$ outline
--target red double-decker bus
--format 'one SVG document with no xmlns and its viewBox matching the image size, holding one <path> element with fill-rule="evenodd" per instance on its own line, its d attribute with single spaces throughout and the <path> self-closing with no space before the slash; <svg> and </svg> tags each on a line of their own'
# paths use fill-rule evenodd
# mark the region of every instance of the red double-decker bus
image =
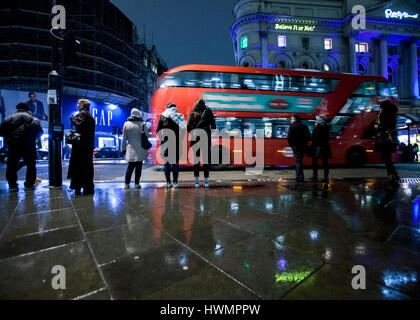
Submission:
<svg viewBox="0 0 420 320">
<path fill-rule="evenodd" d="M 382 77 L 320 72 L 313 70 L 285 70 L 205 65 L 185 65 L 170 70 L 161 75 L 151 101 L 151 112 L 153 116 L 152 130 L 155 134 L 158 119 L 168 103 L 173 102 L 188 120 L 189 114 L 198 98 L 203 98 L 212 110 L 216 118 L 217 129 L 223 129 L 235 136 L 240 132 L 243 140 L 256 138 L 256 129 L 264 129 L 264 166 L 294 165 L 293 155 L 286 138 L 292 114 L 299 114 L 312 133 L 316 116 L 327 116 L 331 124 L 330 140 L 333 156 L 330 163 L 357 166 L 369 163 L 380 163 L 380 157 L 373 149 L 373 126 L 381 102 L 387 99 L 398 105 L 397 97 L 387 80 Z M 220 153 L 227 153 L 232 165 L 242 165 L 246 163 L 233 163 L 234 153 L 244 151 L 234 147 L 233 141 L 223 143 L 220 139 L 212 139 L 212 149 Z M 155 153 L 153 157 L 158 164 L 160 156 Z M 304 164 L 311 164 L 310 159 L 305 157 Z"/>
</svg>

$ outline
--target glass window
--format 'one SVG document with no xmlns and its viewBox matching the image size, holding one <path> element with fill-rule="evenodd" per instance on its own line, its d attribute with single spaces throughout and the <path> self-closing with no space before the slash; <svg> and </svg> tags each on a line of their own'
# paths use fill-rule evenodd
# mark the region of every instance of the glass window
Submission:
<svg viewBox="0 0 420 320">
<path fill-rule="evenodd" d="M 361 112 L 362 111 L 372 111 L 370 110 L 378 111 L 379 109 L 379 105 L 373 103 L 371 97 L 361 96 L 352 96 L 352 98 L 348 99 L 346 104 L 345 105 L 340 111 L 339 113 L 346 114 L 357 114 Z"/>
<path fill-rule="evenodd" d="M 357 43 L 355 44 L 356 50 L 356 52 L 365 53 L 369 52 L 368 51 L 368 43 Z"/>
<path fill-rule="evenodd" d="M 279 35 L 278 38 L 278 47 L 286 47 L 286 36 L 283 35 Z"/>
<path fill-rule="evenodd" d="M 377 96 L 376 85 L 377 84 L 373 81 L 365 81 L 367 82 L 363 82 L 359 87 L 353 94 L 353 95 L 368 96 Z"/>
<path fill-rule="evenodd" d="M 330 38 L 325 38 L 324 41 L 324 49 L 327 50 L 331 50 L 332 48 L 332 39 Z"/>
<path fill-rule="evenodd" d="M 302 40 L 302 48 L 307 50 L 308 48 L 309 50 L 309 38 L 305 37 L 303 37 Z"/>
<path fill-rule="evenodd" d="M 330 139 L 334 139 L 334 138 L 338 137 L 348 124 L 350 121 L 352 117 L 353 116 L 346 116 L 338 115 L 340 116 L 336 116 L 331 120 L 330 125 Z"/>
<path fill-rule="evenodd" d="M 245 37 L 242 37 L 240 40 L 240 45 L 241 49 L 247 48 L 248 46 L 248 39 L 245 35 Z"/>
<path fill-rule="evenodd" d="M 199 71 L 182 71 L 168 76 L 161 81 L 159 87 L 188 87 L 209 88 L 230 89 L 276 91 L 314 92 L 321 93 L 329 93 L 333 91 L 340 80 L 334 79 L 316 77 L 296 76 L 261 74 L 235 73 Z"/>
</svg>

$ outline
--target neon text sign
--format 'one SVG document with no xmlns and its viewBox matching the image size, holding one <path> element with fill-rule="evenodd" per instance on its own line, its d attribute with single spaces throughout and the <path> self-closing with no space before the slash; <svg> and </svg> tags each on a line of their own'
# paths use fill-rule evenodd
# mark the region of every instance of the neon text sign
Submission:
<svg viewBox="0 0 420 320">
<path fill-rule="evenodd" d="M 392 18 L 404 19 L 411 18 L 417 19 L 419 14 L 409 14 L 406 12 L 397 11 L 393 11 L 390 9 L 386 9 L 385 12 L 385 16 L 387 19 Z"/>
<path fill-rule="evenodd" d="M 281 24 L 277 23 L 276 25 L 275 23 L 275 29 L 280 30 L 299 31 L 313 32 L 315 30 L 315 26 L 305 25 L 300 25 L 292 24 L 294 25 L 285 24 Z"/>
</svg>

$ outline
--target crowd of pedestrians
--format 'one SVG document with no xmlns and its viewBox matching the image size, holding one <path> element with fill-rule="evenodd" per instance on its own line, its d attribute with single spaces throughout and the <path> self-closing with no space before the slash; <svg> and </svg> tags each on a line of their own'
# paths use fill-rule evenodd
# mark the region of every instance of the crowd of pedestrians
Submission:
<svg viewBox="0 0 420 320">
<path fill-rule="evenodd" d="M 157 135 L 161 143 L 161 156 L 164 160 L 164 170 L 167 188 L 178 187 L 179 169 L 179 162 L 183 152 L 181 142 L 188 131 L 191 137 L 190 147 L 193 152 L 194 163 L 193 168 L 196 189 L 199 185 L 200 161 L 203 165 L 204 177 L 204 187 L 209 188 L 211 135 L 211 130 L 216 128 L 214 115 L 203 99 L 198 99 L 186 122 L 183 115 L 179 113 L 175 104 L 169 103 L 160 117 L 157 127 Z M 33 189 L 36 177 L 36 141 L 43 132 L 39 119 L 33 116 L 27 103 L 18 103 L 15 113 L 4 118 L 0 126 L 0 135 L 4 137 L 9 149 L 6 177 L 11 191 L 18 191 L 17 172 L 20 168 L 21 158 L 27 167 L 25 189 Z M 81 98 L 78 102 L 78 115 L 70 117 L 71 125 L 78 138 L 76 142 L 72 142 L 68 174 L 70 181 L 70 189 L 74 189 L 76 194 L 80 196 L 82 188 L 85 195 L 94 193 L 94 177 L 93 156 L 95 136 L 95 121 L 89 110 L 90 102 Z M 312 157 L 313 180 L 318 180 L 318 163 L 321 159 L 324 173 L 322 181 L 329 182 L 329 160 L 333 156 L 329 142 L 330 124 L 326 116 L 317 117 L 312 135 L 307 125 L 302 122 L 299 115 L 292 115 L 287 139 L 296 160 L 296 181 L 304 182 L 303 159 L 305 155 Z M 149 133 L 140 111 L 134 108 L 124 125 L 121 149 L 128 163 L 125 175 L 125 189 L 130 188 L 131 177 L 135 170 L 135 188 L 140 189 L 140 185 L 143 163 L 147 158 L 148 141 Z M 396 125 L 397 107 L 387 100 L 380 104 L 380 111 L 375 122 L 376 138 L 374 151 L 379 152 L 386 167 L 388 178 L 391 183 L 398 183 L 399 178 L 391 158 L 398 145 Z M 200 144 L 200 148 L 194 148 L 201 139 L 205 140 Z M 175 140 L 168 139 L 173 133 Z"/>
</svg>

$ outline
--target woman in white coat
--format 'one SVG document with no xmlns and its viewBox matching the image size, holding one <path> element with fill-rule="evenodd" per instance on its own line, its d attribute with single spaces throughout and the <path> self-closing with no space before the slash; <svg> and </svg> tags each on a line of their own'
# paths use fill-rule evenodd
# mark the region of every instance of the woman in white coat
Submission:
<svg viewBox="0 0 420 320">
<path fill-rule="evenodd" d="M 148 138 L 149 134 L 146 125 L 143 121 L 140 110 L 134 108 L 131 112 L 131 115 L 124 124 L 123 130 L 122 151 L 128 163 L 128 165 L 125 176 L 125 189 L 130 188 L 130 183 L 132 174 L 135 168 L 135 188 L 139 189 L 141 188 L 140 181 L 143 161 L 147 159 L 147 151 L 142 147 L 141 138 L 143 130 Z"/>
</svg>

